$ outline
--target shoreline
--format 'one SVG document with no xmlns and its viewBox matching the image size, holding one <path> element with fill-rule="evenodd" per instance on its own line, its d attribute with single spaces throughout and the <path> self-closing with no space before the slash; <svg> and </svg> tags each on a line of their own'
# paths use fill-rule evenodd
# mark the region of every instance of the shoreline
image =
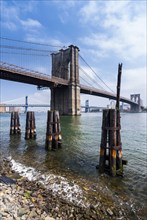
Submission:
<svg viewBox="0 0 147 220">
<path fill-rule="evenodd" d="M 75 183 L 69 182 L 64 178 L 51 174 L 50 177 L 43 174 L 35 173 L 35 168 L 26 167 L 22 165 L 22 170 L 18 169 L 18 165 L 21 165 L 10 159 L 0 157 L 0 175 L 9 177 L 16 180 L 16 184 L 8 185 L 0 183 L 1 191 L 0 189 L 2 209 L 0 216 L 2 220 L 9 219 L 23 220 L 27 219 L 42 220 L 66 220 L 70 220 L 74 219 L 79 220 L 92 219 L 99 220 L 104 219 L 127 220 L 144 219 L 137 217 L 129 205 L 123 203 L 119 197 L 114 195 L 109 195 L 109 190 L 104 186 L 104 190 L 100 184 L 92 190 L 91 199 L 87 195 L 87 189 L 82 188 Z M 35 174 L 30 177 L 29 172 Z M 24 177 L 22 177 L 25 173 L 28 174 Z M 99 195 L 96 198 L 96 192 Z M 11 209 L 13 203 L 14 207 Z"/>
</svg>

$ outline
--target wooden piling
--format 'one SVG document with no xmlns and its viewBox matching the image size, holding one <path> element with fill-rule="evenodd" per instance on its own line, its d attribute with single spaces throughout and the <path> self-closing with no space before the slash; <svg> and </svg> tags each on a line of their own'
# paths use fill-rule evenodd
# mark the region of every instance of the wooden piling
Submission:
<svg viewBox="0 0 147 220">
<path fill-rule="evenodd" d="M 25 135 L 25 139 L 35 139 L 36 137 L 36 129 L 35 120 L 35 116 L 34 112 L 30 111 L 28 111 L 26 115 L 26 128 Z"/>
<path fill-rule="evenodd" d="M 57 125 L 58 139 L 58 147 L 61 147 L 62 141 L 61 127 L 60 120 L 59 111 L 56 111 L 57 119 Z"/>
<path fill-rule="evenodd" d="M 107 143 L 107 130 L 106 128 L 108 124 L 108 116 L 109 112 L 106 108 L 104 111 L 103 109 L 103 113 L 102 128 L 101 142 L 100 149 L 100 155 L 99 168 L 99 172 L 102 173 L 103 173 L 105 168 L 106 162 L 106 157 L 109 155 L 106 155 L 107 151 L 106 153 Z"/>
<path fill-rule="evenodd" d="M 57 113 L 56 115 L 57 111 L 54 111 L 53 114 L 53 132 L 52 147 L 53 149 L 57 149 L 58 147 L 58 134 L 57 123 L 58 123 L 57 120 L 58 122 Z"/>
<path fill-rule="evenodd" d="M 31 124 L 30 122 L 31 127 L 30 130 L 31 128 L 30 134 L 32 139 L 35 139 L 36 137 L 36 129 L 35 120 L 35 116 L 34 112 L 31 112 Z"/>
<path fill-rule="evenodd" d="M 62 138 L 61 133 L 61 129 L 60 122 L 59 111 L 48 111 L 47 121 L 46 138 L 46 149 L 51 150 L 56 149 L 61 146 L 61 142 Z"/>
<path fill-rule="evenodd" d="M 117 141 L 116 132 L 117 127 L 116 126 L 116 111 L 115 109 L 111 109 L 109 110 L 110 114 L 109 125 L 110 126 L 109 129 L 109 139 L 110 155 L 110 173 L 112 176 L 116 176 L 116 149 L 115 149 Z"/>
<path fill-rule="evenodd" d="M 117 85 L 117 95 L 116 106 L 116 110 L 117 110 L 121 109 L 119 108 L 120 96 L 121 80 L 122 70 L 122 69 L 122 63 L 118 65 L 118 72 Z"/>
<path fill-rule="evenodd" d="M 47 116 L 47 121 L 46 136 L 46 149 L 51 150 L 52 148 L 52 140 L 53 126 L 53 111 L 48 111 Z"/>
<path fill-rule="evenodd" d="M 122 161 L 122 147 L 120 131 L 121 127 L 120 122 L 120 112 L 119 108 L 120 94 L 121 74 L 122 70 L 122 64 L 119 64 L 118 69 L 118 73 L 117 90 L 117 94 L 116 109 L 111 109 L 103 110 L 102 132 L 101 142 L 100 149 L 99 172 L 101 173 L 106 172 L 113 176 L 119 175 L 123 176 L 123 164 L 127 164 Z"/>
<path fill-rule="evenodd" d="M 20 134 L 21 132 L 20 125 L 19 116 L 18 112 L 11 112 L 11 116 L 10 129 L 10 135 L 16 134 Z"/>
<path fill-rule="evenodd" d="M 120 121 L 120 110 L 117 110 L 117 126 L 119 129 L 117 131 L 117 147 L 118 145 L 116 159 L 116 164 L 117 174 L 122 175 L 123 175 L 123 166 L 122 153 L 122 149 L 121 136 L 120 132 L 121 128 Z"/>
<path fill-rule="evenodd" d="M 120 134 L 120 116 L 117 109 L 109 109 L 107 110 L 103 110 L 103 116 L 102 129 L 102 133 L 100 149 L 99 171 L 101 173 L 106 172 L 113 176 L 120 175 L 122 175 L 123 171 L 122 160 L 122 150 Z M 118 119 L 119 117 L 119 121 L 117 121 Z"/>
<path fill-rule="evenodd" d="M 117 94 L 116 109 L 117 113 L 116 111 L 117 115 L 116 113 L 117 122 L 117 126 L 119 129 L 120 127 L 120 129 L 117 130 L 117 146 L 119 146 L 118 149 L 117 153 L 116 158 L 117 174 L 118 172 L 121 176 L 123 174 L 123 170 L 122 155 L 122 148 L 121 139 L 120 130 L 121 129 L 120 121 L 120 105 L 119 107 L 120 99 L 120 93 L 121 83 L 122 67 L 122 63 L 118 65 L 118 72 L 117 87 Z"/>
</svg>

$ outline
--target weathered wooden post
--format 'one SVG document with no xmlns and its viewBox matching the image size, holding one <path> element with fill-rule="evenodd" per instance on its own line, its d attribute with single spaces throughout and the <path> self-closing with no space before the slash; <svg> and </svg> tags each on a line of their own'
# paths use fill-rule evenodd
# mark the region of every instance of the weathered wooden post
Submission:
<svg viewBox="0 0 147 220">
<path fill-rule="evenodd" d="M 61 146 L 61 142 L 62 138 L 61 133 L 61 129 L 60 122 L 59 111 L 54 111 L 53 116 L 54 123 L 53 124 L 53 134 L 54 132 L 53 139 L 53 146 L 55 149 Z"/>
<path fill-rule="evenodd" d="M 120 122 L 120 111 L 119 109 L 120 93 L 121 76 L 122 70 L 122 64 L 119 64 L 118 69 L 118 73 L 117 90 L 117 94 L 116 109 L 111 109 L 103 110 L 102 135 L 100 149 L 99 171 L 100 173 L 107 172 L 113 176 L 119 175 L 123 175 L 122 153 L 122 148 L 120 130 L 121 129 Z"/>
<path fill-rule="evenodd" d="M 26 128 L 25 135 L 25 139 L 35 139 L 36 137 L 36 131 L 35 120 L 35 116 L 34 112 L 30 111 L 28 111 L 26 115 Z"/>
<path fill-rule="evenodd" d="M 61 128 L 60 124 L 59 111 L 48 111 L 47 121 L 46 138 L 46 149 L 50 150 L 52 149 L 56 149 L 61 146 L 61 139 L 62 141 L 61 132 Z"/>
<path fill-rule="evenodd" d="M 57 126 L 58 120 L 57 115 L 57 111 L 54 111 L 53 114 L 53 132 L 52 147 L 53 149 L 57 149 L 58 147 L 58 133 Z"/>
<path fill-rule="evenodd" d="M 62 141 L 61 128 L 60 120 L 59 111 L 56 111 L 57 119 L 57 125 L 58 139 L 58 147 L 61 147 Z"/>
<path fill-rule="evenodd" d="M 34 139 L 36 138 L 36 129 L 35 120 L 35 116 L 34 112 L 31 112 L 31 138 Z"/>
<path fill-rule="evenodd" d="M 112 176 L 116 176 L 116 149 L 115 149 L 117 141 L 116 130 L 117 129 L 116 124 L 116 110 L 114 109 L 110 109 L 109 112 L 110 112 L 109 125 L 109 139 L 110 155 L 110 173 Z"/>
<path fill-rule="evenodd" d="M 21 132 L 20 125 L 19 116 L 18 112 L 11 112 L 11 116 L 10 129 L 10 135 L 15 134 L 20 134 Z"/>
<path fill-rule="evenodd" d="M 101 142 L 100 149 L 100 153 L 99 168 L 99 172 L 102 173 L 104 172 L 106 164 L 107 158 L 110 156 L 108 155 L 107 154 L 107 141 L 108 133 L 107 135 L 108 131 L 107 129 L 108 125 L 108 118 L 109 110 L 105 109 L 103 111 L 102 129 Z"/>
<path fill-rule="evenodd" d="M 14 134 L 14 112 L 11 112 L 11 116 L 10 129 L 10 135 Z"/>
<path fill-rule="evenodd" d="M 25 139 L 29 139 L 30 137 L 30 112 L 27 112 L 26 117 L 26 126 L 25 135 Z"/>
<path fill-rule="evenodd" d="M 120 100 L 120 94 L 121 82 L 122 68 L 122 64 L 123 63 L 119 64 L 118 68 L 118 72 L 117 87 L 117 95 L 116 108 L 117 116 L 116 114 L 117 125 L 117 129 L 118 127 L 117 132 L 117 144 L 118 148 L 117 146 L 116 162 L 118 173 L 119 171 L 121 176 L 123 173 L 122 155 L 122 147 L 121 138 L 120 131 L 121 127 L 120 122 L 120 104 L 119 106 Z"/>
<path fill-rule="evenodd" d="M 51 150 L 52 148 L 52 140 L 53 126 L 53 111 L 48 111 L 47 116 L 47 121 L 46 136 L 46 148 L 47 150 Z"/>
</svg>

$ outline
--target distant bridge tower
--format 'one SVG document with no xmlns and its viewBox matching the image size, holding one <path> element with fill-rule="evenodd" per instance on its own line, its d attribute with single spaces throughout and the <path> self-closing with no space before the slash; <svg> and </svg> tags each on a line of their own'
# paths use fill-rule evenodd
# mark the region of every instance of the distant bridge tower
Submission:
<svg viewBox="0 0 147 220">
<path fill-rule="evenodd" d="M 89 100 L 86 100 L 85 103 L 85 113 L 89 112 Z"/>
<path fill-rule="evenodd" d="M 60 114 L 65 115 L 80 115 L 80 95 L 79 74 L 79 65 L 78 60 L 79 52 L 79 48 L 75 46 L 71 45 L 66 49 L 65 50 L 61 49 L 58 53 L 52 53 L 52 77 L 57 77 L 69 80 L 69 84 L 68 87 L 64 86 L 56 87 L 52 87 L 51 90 L 51 109 L 58 110 L 59 110 Z"/>
<path fill-rule="evenodd" d="M 140 94 L 131 94 L 130 97 L 131 100 L 138 104 L 139 105 L 133 105 L 132 103 L 131 108 L 131 112 L 141 112 L 141 106 L 143 105 L 142 101 L 140 97 Z"/>
<path fill-rule="evenodd" d="M 26 96 L 25 99 L 25 114 L 28 110 L 28 96 Z"/>
</svg>

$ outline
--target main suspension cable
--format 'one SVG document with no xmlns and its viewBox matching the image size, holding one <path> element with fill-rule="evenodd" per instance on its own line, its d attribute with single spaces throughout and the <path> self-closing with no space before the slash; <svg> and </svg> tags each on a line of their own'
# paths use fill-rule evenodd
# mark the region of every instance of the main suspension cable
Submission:
<svg viewBox="0 0 147 220">
<path fill-rule="evenodd" d="M 0 39 L 11 41 L 25 43 L 29 44 L 33 44 L 37 45 L 46 46 L 60 48 L 67 48 L 65 46 L 55 45 L 53 45 L 41 43 L 34 42 L 21 40 L 8 38 L 6 37 L 0 37 Z"/>
</svg>

